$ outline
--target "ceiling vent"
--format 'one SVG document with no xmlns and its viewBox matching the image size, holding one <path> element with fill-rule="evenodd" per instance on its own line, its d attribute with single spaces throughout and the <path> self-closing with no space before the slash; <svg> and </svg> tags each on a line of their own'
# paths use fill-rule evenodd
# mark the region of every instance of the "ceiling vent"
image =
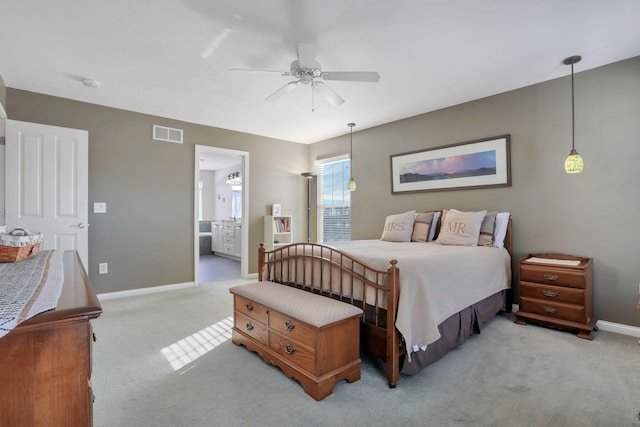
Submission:
<svg viewBox="0 0 640 427">
<path fill-rule="evenodd" d="M 153 125 L 153 139 L 156 140 L 164 141 L 182 144 L 183 142 L 183 130 L 166 127 L 163 126 Z"/>
</svg>

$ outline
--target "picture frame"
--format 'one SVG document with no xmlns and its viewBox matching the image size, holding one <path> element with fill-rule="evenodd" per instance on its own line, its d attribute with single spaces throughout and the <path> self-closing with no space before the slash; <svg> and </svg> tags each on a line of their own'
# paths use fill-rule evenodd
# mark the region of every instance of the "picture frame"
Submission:
<svg viewBox="0 0 640 427">
<path fill-rule="evenodd" d="M 281 204 L 272 204 L 272 216 L 278 216 L 282 215 Z"/>
<path fill-rule="evenodd" d="M 510 134 L 497 136 L 421 150 L 390 155 L 391 169 L 391 194 L 423 192 L 430 192 L 475 189 L 481 189 L 511 186 Z"/>
</svg>

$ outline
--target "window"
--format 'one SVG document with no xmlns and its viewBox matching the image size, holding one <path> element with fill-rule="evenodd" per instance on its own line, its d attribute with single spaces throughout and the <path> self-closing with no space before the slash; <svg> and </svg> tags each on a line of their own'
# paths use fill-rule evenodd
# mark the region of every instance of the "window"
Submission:
<svg viewBox="0 0 640 427">
<path fill-rule="evenodd" d="M 242 185 L 232 185 L 232 216 L 237 219 L 242 217 Z"/>
<path fill-rule="evenodd" d="M 351 240 L 350 218 L 350 192 L 347 187 L 351 171 L 349 159 L 347 155 L 315 162 L 318 179 L 318 242 L 325 243 L 343 241 Z"/>
</svg>

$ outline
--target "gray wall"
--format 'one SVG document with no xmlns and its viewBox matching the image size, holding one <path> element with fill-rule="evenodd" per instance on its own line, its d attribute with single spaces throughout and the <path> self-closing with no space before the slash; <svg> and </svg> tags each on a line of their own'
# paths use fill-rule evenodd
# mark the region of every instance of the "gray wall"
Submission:
<svg viewBox="0 0 640 427">
<path fill-rule="evenodd" d="M 566 77 L 354 133 L 353 138 L 353 173 L 359 187 L 352 195 L 353 215 L 353 239 L 380 237 L 386 215 L 413 209 L 421 210 L 451 208 L 467 210 L 494 209 L 512 212 L 514 259 L 518 260 L 527 253 L 554 252 L 574 254 L 593 258 L 595 277 L 595 310 L 599 319 L 640 327 L 640 311 L 636 309 L 640 276 L 640 230 L 638 226 L 640 169 L 637 165 L 640 155 L 640 57 L 575 74 L 576 130 L 576 148 L 585 161 L 585 170 L 582 174 L 568 175 L 563 172 L 563 163 L 571 147 L 571 123 L 570 78 Z M 390 185 L 390 155 L 404 152 L 494 136 L 511 133 L 512 187 L 503 188 L 392 195 Z M 349 151 L 348 135 L 311 145 L 309 161 Z"/>
<path fill-rule="evenodd" d="M 263 216 L 270 213 L 272 203 L 281 203 L 298 216 L 306 211 L 306 181 L 299 175 L 306 170 L 308 146 L 168 119 L 7 88 L 7 112 L 10 119 L 89 130 L 89 202 L 107 202 L 107 214 L 89 214 L 89 247 L 90 277 L 98 293 L 108 292 L 193 281 L 194 207 L 193 193 L 195 144 L 249 151 L 250 181 L 247 185 L 250 196 L 250 210 L 245 217 L 245 225 L 249 227 L 249 272 L 257 272 L 257 249 L 263 238 Z M 184 129 L 184 145 L 151 140 L 152 124 Z M 109 275 L 97 275 L 97 262 L 109 262 Z"/>
</svg>

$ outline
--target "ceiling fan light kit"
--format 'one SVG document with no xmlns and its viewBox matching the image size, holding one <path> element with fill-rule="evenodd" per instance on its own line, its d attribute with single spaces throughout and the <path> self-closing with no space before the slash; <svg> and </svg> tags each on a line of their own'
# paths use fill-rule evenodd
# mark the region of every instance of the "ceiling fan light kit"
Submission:
<svg viewBox="0 0 640 427">
<path fill-rule="evenodd" d="M 320 63 L 316 61 L 316 47 L 308 43 L 298 43 L 298 59 L 291 62 L 289 71 L 280 71 L 253 69 L 230 69 L 234 71 L 275 72 L 279 73 L 283 76 L 292 77 L 296 79 L 287 83 L 265 99 L 266 102 L 272 102 L 280 98 L 290 92 L 296 87 L 300 85 L 307 85 L 311 87 L 312 93 L 312 111 L 315 111 L 314 98 L 315 91 L 332 106 L 339 106 L 346 101 L 332 89 L 320 80 L 335 81 L 366 82 L 379 82 L 380 76 L 377 72 L 365 71 L 322 71 L 322 67 Z"/>
</svg>

